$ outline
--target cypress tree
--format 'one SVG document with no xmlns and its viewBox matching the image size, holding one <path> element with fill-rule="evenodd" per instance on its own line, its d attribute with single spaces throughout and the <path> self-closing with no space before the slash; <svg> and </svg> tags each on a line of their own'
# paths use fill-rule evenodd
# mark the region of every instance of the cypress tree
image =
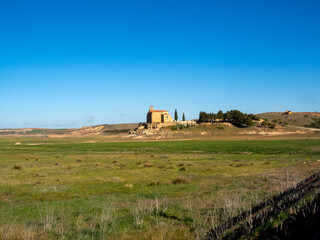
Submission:
<svg viewBox="0 0 320 240">
<path fill-rule="evenodd" d="M 178 119 L 178 114 L 177 109 L 175 109 L 175 113 L 174 118 L 176 122 Z"/>
<path fill-rule="evenodd" d="M 185 121 L 185 114 L 183 112 L 182 120 Z"/>
</svg>

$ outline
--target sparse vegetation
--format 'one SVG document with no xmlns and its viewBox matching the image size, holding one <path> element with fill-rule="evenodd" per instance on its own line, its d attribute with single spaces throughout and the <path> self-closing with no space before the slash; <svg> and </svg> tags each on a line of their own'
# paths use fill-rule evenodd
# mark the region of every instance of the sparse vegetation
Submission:
<svg viewBox="0 0 320 240">
<path fill-rule="evenodd" d="M 262 127 L 267 127 L 273 129 L 277 126 L 275 123 L 271 123 L 266 121 L 263 121 L 261 124 Z"/>
<path fill-rule="evenodd" d="M 194 126 L 190 124 L 181 125 L 183 124 L 179 124 L 171 126 L 171 130 L 179 130 L 188 129 Z"/>
<path fill-rule="evenodd" d="M 320 128 L 320 118 L 312 118 L 313 122 L 308 125 L 305 126 L 315 128 Z"/>
<path fill-rule="evenodd" d="M 309 113 L 307 114 L 303 112 L 299 113 L 300 112 L 295 112 L 290 115 L 283 115 L 282 113 L 278 112 L 272 112 L 270 113 L 264 113 L 258 114 L 260 117 L 266 121 L 271 121 L 275 123 L 277 123 L 284 126 L 292 126 L 305 127 L 309 127 L 313 128 L 314 119 L 319 119 L 320 115 L 316 113 Z M 277 122 L 274 121 L 277 120 Z"/>
</svg>

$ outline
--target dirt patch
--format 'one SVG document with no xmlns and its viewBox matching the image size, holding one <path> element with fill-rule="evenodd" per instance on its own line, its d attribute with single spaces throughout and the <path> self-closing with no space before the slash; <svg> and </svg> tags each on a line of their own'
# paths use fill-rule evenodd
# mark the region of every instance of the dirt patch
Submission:
<svg viewBox="0 0 320 240">
<path fill-rule="evenodd" d="M 30 143 L 25 145 L 34 146 L 41 145 L 45 145 L 48 143 Z"/>
<path fill-rule="evenodd" d="M 286 131 L 288 132 L 282 131 L 276 131 L 272 132 L 263 131 L 259 132 L 261 131 L 256 132 L 258 131 L 242 131 L 244 132 L 239 132 L 239 134 L 244 135 L 269 135 L 274 136 L 281 135 L 298 134 L 303 134 L 306 132 L 302 131 L 291 131 L 293 132 Z"/>
</svg>

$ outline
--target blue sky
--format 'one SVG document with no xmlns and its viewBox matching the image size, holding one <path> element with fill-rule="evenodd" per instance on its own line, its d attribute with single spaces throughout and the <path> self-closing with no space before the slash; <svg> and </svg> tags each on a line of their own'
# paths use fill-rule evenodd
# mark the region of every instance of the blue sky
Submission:
<svg viewBox="0 0 320 240">
<path fill-rule="evenodd" d="M 181 117 L 184 111 L 187 119 L 197 118 L 200 111 L 214 112 L 235 109 L 250 113 L 291 110 L 296 111 L 320 111 L 320 1 L 282 1 L 276 0 L 254 1 L 190 1 L 186 0 L 138 1 L 59 1 L 13 1 L 0 2 L 0 128 L 37 127 L 60 128 L 110 123 L 140 122 L 145 120 L 147 110 L 151 104 L 157 109 L 164 109 L 173 114 L 176 107 Z"/>
</svg>

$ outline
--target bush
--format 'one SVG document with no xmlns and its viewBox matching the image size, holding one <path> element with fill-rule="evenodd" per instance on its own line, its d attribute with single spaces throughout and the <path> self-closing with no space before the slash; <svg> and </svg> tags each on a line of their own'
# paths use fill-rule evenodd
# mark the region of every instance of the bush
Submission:
<svg viewBox="0 0 320 240">
<path fill-rule="evenodd" d="M 13 164 L 15 165 L 11 168 L 17 170 L 21 170 L 22 168 L 22 166 L 21 165 Z"/>
<path fill-rule="evenodd" d="M 125 168 L 126 166 L 126 164 L 124 163 L 120 163 L 118 166 L 121 168 Z"/>
<path fill-rule="evenodd" d="M 147 161 L 144 165 L 144 167 L 152 167 L 152 164 L 148 162 Z"/>
<path fill-rule="evenodd" d="M 176 185 L 177 184 L 185 184 L 190 182 L 186 179 L 181 177 L 179 177 L 175 179 L 171 182 Z"/>
<path fill-rule="evenodd" d="M 262 127 L 268 127 L 274 129 L 277 125 L 274 123 L 270 123 L 266 121 L 263 121 L 261 124 Z"/>
</svg>

